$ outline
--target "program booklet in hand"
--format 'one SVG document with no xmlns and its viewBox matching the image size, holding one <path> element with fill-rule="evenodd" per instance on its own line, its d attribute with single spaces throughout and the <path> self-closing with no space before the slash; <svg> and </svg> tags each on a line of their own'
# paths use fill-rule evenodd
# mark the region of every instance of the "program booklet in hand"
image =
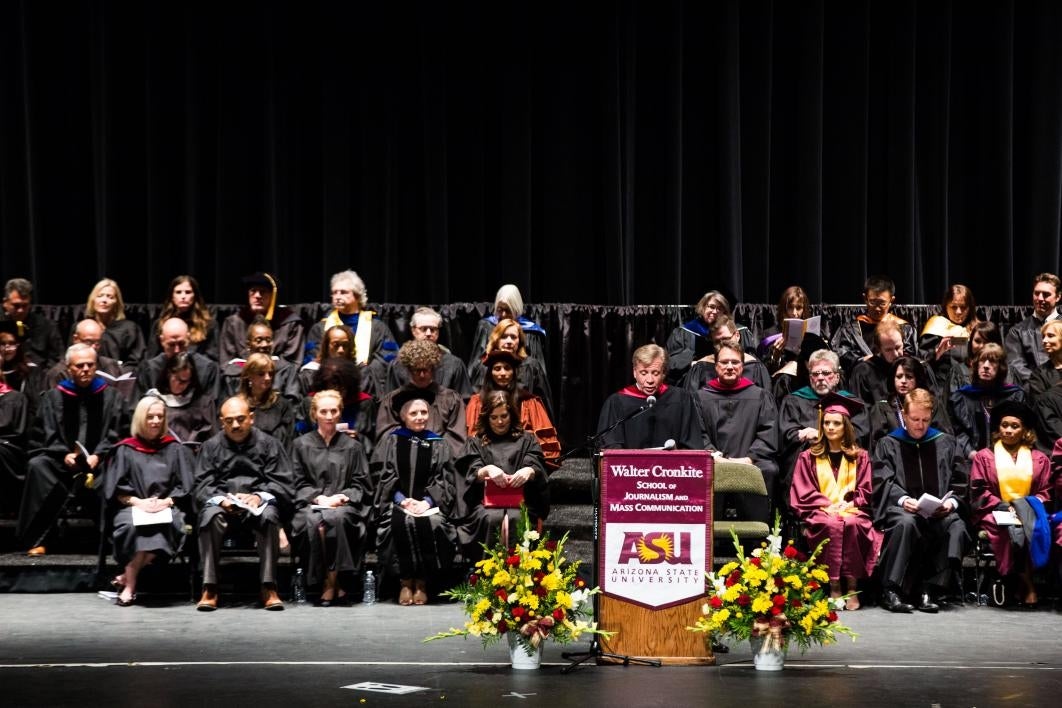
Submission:
<svg viewBox="0 0 1062 708">
<path fill-rule="evenodd" d="M 950 491 L 941 499 L 933 495 L 924 492 L 917 501 L 918 509 L 918 513 L 925 518 L 932 516 L 942 505 L 944 501 L 954 496 L 954 492 Z"/>
<path fill-rule="evenodd" d="M 790 318 L 784 319 L 782 330 L 785 337 L 784 348 L 792 353 L 799 354 L 802 342 L 805 335 L 809 333 L 817 335 L 821 335 L 821 316 L 815 316 L 807 319 Z"/>
</svg>

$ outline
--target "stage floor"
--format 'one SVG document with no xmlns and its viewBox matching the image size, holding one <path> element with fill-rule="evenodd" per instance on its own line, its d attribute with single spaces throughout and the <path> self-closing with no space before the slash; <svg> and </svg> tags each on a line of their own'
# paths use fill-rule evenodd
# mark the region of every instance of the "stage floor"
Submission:
<svg viewBox="0 0 1062 708">
<path fill-rule="evenodd" d="M 875 607 L 844 615 L 843 619 L 861 635 L 855 643 L 845 638 L 831 647 L 792 654 L 779 675 L 754 672 L 747 647 L 737 646 L 728 654 L 718 654 L 716 667 L 585 666 L 563 675 L 562 646 L 547 644 L 543 669 L 536 672 L 511 671 L 503 644 L 484 651 L 477 640 L 452 639 L 423 644 L 423 636 L 461 624 L 461 609 L 453 604 L 406 608 L 389 603 L 345 608 L 288 607 L 285 612 L 268 612 L 234 602 L 214 613 L 197 613 L 189 603 L 162 598 L 148 606 L 120 608 L 91 594 L 0 594 L 0 704 L 7 706 L 287 706 L 292 705 L 439 706 L 759 706 L 840 705 L 849 706 L 1046 706 L 1062 696 L 1062 615 L 1052 610 L 1025 612 L 985 608 L 958 608 L 936 615 L 894 616 Z M 421 689 L 401 696 L 344 687 L 367 682 L 404 685 Z"/>
</svg>

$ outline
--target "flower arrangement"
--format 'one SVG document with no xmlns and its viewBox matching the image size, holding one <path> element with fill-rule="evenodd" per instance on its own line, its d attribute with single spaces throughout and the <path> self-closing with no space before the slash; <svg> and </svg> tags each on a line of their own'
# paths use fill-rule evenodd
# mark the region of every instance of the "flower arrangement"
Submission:
<svg viewBox="0 0 1062 708">
<path fill-rule="evenodd" d="M 428 637 L 424 641 L 459 636 L 480 636 L 486 648 L 508 633 L 515 635 L 520 646 L 531 656 L 544 639 L 551 638 L 559 643 L 566 644 L 576 641 L 584 634 L 612 635 L 597 628 L 596 623 L 584 619 L 593 613 L 584 603 L 593 595 L 600 592 L 599 588 L 588 589 L 585 582 L 577 576 L 579 561 L 569 562 L 562 556 L 568 533 L 559 541 L 551 540 L 548 533 L 541 535 L 531 527 L 526 507 L 521 504 L 521 518 L 517 525 L 517 544 L 510 546 L 504 536 L 493 549 L 486 546 L 484 558 L 475 564 L 474 570 L 465 583 L 440 594 L 464 603 L 468 618 L 463 628 L 456 628 Z"/>
<path fill-rule="evenodd" d="M 805 651 L 813 643 L 824 646 L 835 642 L 838 633 L 856 637 L 852 630 L 839 622 L 837 612 L 843 606 L 845 598 L 829 598 L 829 577 L 825 567 L 815 562 L 827 538 L 808 556 L 796 549 L 791 540 L 783 550 L 779 518 L 777 514 L 772 531 L 760 548 L 753 550 L 750 557 L 745 556 L 735 534 L 733 534 L 737 559 L 706 575 L 709 597 L 691 631 L 732 637 L 741 640 L 760 638 L 764 640 L 764 651 L 783 649 L 791 638 Z"/>
</svg>

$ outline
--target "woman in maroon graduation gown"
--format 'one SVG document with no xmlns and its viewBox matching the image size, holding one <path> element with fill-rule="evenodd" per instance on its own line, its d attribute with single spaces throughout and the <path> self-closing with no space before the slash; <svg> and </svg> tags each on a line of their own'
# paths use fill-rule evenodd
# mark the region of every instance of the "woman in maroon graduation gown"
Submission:
<svg viewBox="0 0 1062 708">
<path fill-rule="evenodd" d="M 826 405 L 819 427 L 819 436 L 811 448 L 800 453 L 795 466 L 790 495 L 790 505 L 804 526 L 804 532 L 812 549 L 827 538 L 819 559 L 826 565 L 830 579 L 832 597 L 841 597 L 841 579 L 846 580 L 848 593 L 855 593 L 857 581 L 871 574 L 881 545 L 881 533 L 874 528 L 870 514 L 872 495 L 872 477 L 869 456 L 857 443 L 855 430 L 850 420 L 853 410 L 863 406 L 860 402 L 834 394 Z M 858 597 L 853 594 L 846 601 L 846 609 L 853 610 L 860 608 Z"/>
<path fill-rule="evenodd" d="M 1033 429 L 1036 414 L 1023 403 L 1009 401 L 998 404 L 992 411 L 992 443 L 989 448 L 980 450 L 973 456 L 970 485 L 972 504 L 972 522 L 987 534 L 1000 576 L 1017 575 L 1021 603 L 1035 607 L 1038 597 L 1032 578 L 1032 566 L 1027 542 L 1023 545 L 1016 544 L 1008 528 L 998 525 L 992 511 L 1013 511 L 1016 500 L 1034 497 L 1047 504 L 1051 496 L 1051 464 L 1046 456 L 1034 448 L 1035 436 Z"/>
</svg>

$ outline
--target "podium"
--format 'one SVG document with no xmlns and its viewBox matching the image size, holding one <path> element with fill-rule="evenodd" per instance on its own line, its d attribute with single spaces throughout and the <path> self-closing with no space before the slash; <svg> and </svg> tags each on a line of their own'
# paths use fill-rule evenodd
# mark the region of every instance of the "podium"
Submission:
<svg viewBox="0 0 1062 708">
<path fill-rule="evenodd" d="M 655 659 L 670 665 L 715 665 L 715 658 L 706 635 L 685 630 L 699 617 L 705 598 L 705 576 L 712 566 L 712 497 L 713 459 L 707 451 L 606 450 L 602 454 L 599 471 L 600 499 L 597 558 L 598 583 L 602 589 L 598 610 L 599 627 L 618 634 L 601 642 L 607 652 L 638 658 Z"/>
</svg>

